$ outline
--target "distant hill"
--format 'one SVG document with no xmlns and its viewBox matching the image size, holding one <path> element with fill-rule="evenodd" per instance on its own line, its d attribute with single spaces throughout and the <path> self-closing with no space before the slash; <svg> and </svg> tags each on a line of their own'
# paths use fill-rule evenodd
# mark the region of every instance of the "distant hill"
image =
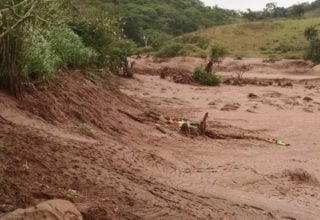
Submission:
<svg viewBox="0 0 320 220">
<path fill-rule="evenodd" d="M 315 18 L 320 17 L 320 0 L 315 0 L 317 1 L 314 1 L 309 4 L 305 4 L 304 6 L 305 14 L 304 12 L 304 17 L 309 18 Z"/>
<path fill-rule="evenodd" d="M 222 9 L 217 7 L 207 7 L 199 0 L 118 0 L 100 0 L 104 3 L 102 7 L 111 15 L 121 17 L 124 24 L 123 28 L 126 36 L 141 45 L 148 44 L 147 40 L 151 41 L 157 38 L 161 34 L 165 33 L 166 34 L 175 36 L 205 28 L 230 22 L 232 18 L 237 15 L 234 11 Z"/>
<path fill-rule="evenodd" d="M 302 58 L 306 47 L 307 47 L 308 43 L 304 37 L 304 32 L 305 28 L 314 25 L 320 25 L 320 18 L 315 19 L 302 19 L 270 20 L 251 22 L 240 22 L 232 24 L 215 27 L 184 35 L 175 40 L 187 44 L 192 44 L 195 46 L 199 46 L 199 42 L 206 42 L 206 50 L 208 50 L 209 46 L 215 44 L 220 44 L 227 48 L 230 53 L 230 56 L 237 57 L 259 57 L 290 58 Z"/>
</svg>

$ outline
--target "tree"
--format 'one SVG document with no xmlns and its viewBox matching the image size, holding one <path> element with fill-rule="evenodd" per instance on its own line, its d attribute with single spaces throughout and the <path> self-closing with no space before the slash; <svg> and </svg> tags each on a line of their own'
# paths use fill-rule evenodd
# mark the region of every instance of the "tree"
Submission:
<svg viewBox="0 0 320 220">
<path fill-rule="evenodd" d="M 266 11 L 267 17 L 274 17 L 276 7 L 276 3 L 270 2 L 272 3 L 267 3 L 265 8 L 264 10 Z"/>
<path fill-rule="evenodd" d="M 250 21 L 253 21 L 257 19 L 257 17 L 256 13 L 251 10 L 252 9 L 247 9 L 247 12 L 244 12 L 242 16 L 246 19 Z"/>
<path fill-rule="evenodd" d="M 300 18 L 304 16 L 304 11 L 305 13 L 304 6 L 303 4 L 296 4 L 298 5 L 294 5 L 292 8 L 292 14 L 295 18 L 296 17 Z"/>
<path fill-rule="evenodd" d="M 217 45 L 212 46 L 210 53 L 210 61 L 217 62 L 218 64 L 218 68 L 219 70 L 219 65 L 226 56 L 228 52 L 227 52 L 226 48 L 220 45 L 215 44 Z"/>
</svg>

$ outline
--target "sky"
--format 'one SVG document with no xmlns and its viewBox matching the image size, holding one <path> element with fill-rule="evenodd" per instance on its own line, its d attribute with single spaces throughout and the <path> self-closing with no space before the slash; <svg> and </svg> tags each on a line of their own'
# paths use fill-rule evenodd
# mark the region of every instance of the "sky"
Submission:
<svg viewBox="0 0 320 220">
<path fill-rule="evenodd" d="M 245 11 L 248 7 L 252 10 L 261 10 L 266 7 L 265 6 L 267 3 L 274 2 L 280 7 L 287 7 L 297 3 L 308 2 L 303 0 L 302 1 L 296 0 L 202 0 L 206 5 L 211 6 L 217 5 L 221 8 L 238 10 Z"/>
</svg>

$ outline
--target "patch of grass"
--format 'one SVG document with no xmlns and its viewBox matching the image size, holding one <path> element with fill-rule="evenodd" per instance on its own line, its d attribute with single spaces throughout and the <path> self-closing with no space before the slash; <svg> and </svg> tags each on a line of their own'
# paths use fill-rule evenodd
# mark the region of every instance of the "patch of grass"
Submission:
<svg viewBox="0 0 320 220">
<path fill-rule="evenodd" d="M 180 55 L 181 55 L 181 50 L 183 49 L 184 45 L 182 43 L 172 42 L 170 43 L 169 43 L 160 48 L 160 49 L 156 54 L 156 56 L 164 58 L 169 57 L 174 57 Z"/>
<path fill-rule="evenodd" d="M 191 44 L 187 44 L 181 49 L 180 54 L 181 55 L 186 56 L 197 57 L 206 58 L 207 56 L 206 51 L 204 51 L 204 50 L 200 48 L 195 45 Z"/>
<path fill-rule="evenodd" d="M 219 86 L 221 82 L 220 78 L 216 75 L 213 73 L 209 73 L 205 71 L 203 67 L 198 67 L 193 71 L 193 75 L 192 76 L 194 79 L 195 80 L 201 84 L 211 86 Z"/>
<path fill-rule="evenodd" d="M 6 147 L 4 143 L 0 141 L 0 153 L 6 151 Z"/>
<path fill-rule="evenodd" d="M 229 56 L 235 57 L 239 56 L 244 57 L 251 57 L 266 58 L 272 55 L 278 58 L 283 58 L 292 56 L 302 58 L 304 54 L 305 49 L 308 45 L 308 41 L 304 37 L 304 31 L 306 27 L 314 25 L 320 24 L 320 18 L 314 19 L 288 19 L 251 22 L 242 22 L 226 25 L 218 26 L 193 33 L 192 35 L 198 35 L 198 39 L 209 39 L 209 46 L 206 50 L 209 55 L 209 51 L 210 45 L 218 44 L 226 48 L 229 52 Z"/>
<path fill-rule="evenodd" d="M 91 128 L 87 127 L 86 125 L 82 125 L 79 129 L 80 133 L 88 137 L 95 139 L 95 137 L 94 133 Z"/>
<path fill-rule="evenodd" d="M 87 70 L 85 73 L 85 75 L 86 79 L 87 79 L 91 82 L 96 85 L 100 82 L 101 78 L 101 76 L 98 72 L 92 71 Z"/>
</svg>

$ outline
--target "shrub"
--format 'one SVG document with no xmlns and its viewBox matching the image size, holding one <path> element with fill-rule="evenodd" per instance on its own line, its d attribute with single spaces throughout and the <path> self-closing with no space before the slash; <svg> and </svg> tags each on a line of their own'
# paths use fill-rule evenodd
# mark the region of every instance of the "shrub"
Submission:
<svg viewBox="0 0 320 220">
<path fill-rule="evenodd" d="M 207 56 L 205 51 L 198 47 L 194 45 L 190 44 L 186 44 L 180 51 L 180 55 L 186 56 L 197 57 L 206 58 Z"/>
<path fill-rule="evenodd" d="M 95 23 L 90 24 L 92 23 L 78 22 L 80 23 L 74 23 L 70 24 L 71 27 L 74 32 L 81 37 L 85 46 L 92 48 L 98 53 L 94 63 L 98 64 L 100 66 L 104 66 L 106 61 L 106 57 L 108 50 L 108 46 L 112 43 L 113 39 L 113 38 L 112 34 L 103 29 L 99 24 Z"/>
<path fill-rule="evenodd" d="M 54 74 L 61 66 L 78 67 L 85 66 L 91 64 L 96 56 L 96 52 L 93 50 L 84 46 L 79 36 L 75 34 L 72 30 L 66 27 L 51 27 L 49 30 L 40 32 L 36 30 L 25 30 L 25 35 L 22 52 L 24 55 L 24 61 L 25 65 L 23 71 L 27 74 L 27 78 L 33 80 L 48 80 L 52 78 Z"/>
<path fill-rule="evenodd" d="M 308 60 L 312 60 L 314 62 L 320 62 L 320 40 L 318 37 L 318 31 L 315 26 L 313 26 L 305 29 L 304 35 L 307 40 L 309 41 L 309 45 L 305 53 L 304 58 Z"/>
<path fill-rule="evenodd" d="M 91 48 L 85 47 L 81 40 L 81 38 L 70 29 L 66 27 L 53 27 L 48 33 L 48 41 L 50 42 L 52 49 L 57 56 L 61 59 L 63 65 L 66 66 L 77 67 L 84 66 L 88 65 L 93 62 L 97 55 L 95 51 Z"/>
<path fill-rule="evenodd" d="M 320 39 L 314 39 L 310 41 L 310 44 L 304 56 L 304 58 L 308 60 L 312 60 L 314 62 L 320 62 Z"/>
<path fill-rule="evenodd" d="M 223 46 L 216 44 L 217 45 L 213 45 L 210 52 L 210 58 L 215 62 L 220 62 L 224 59 L 228 52 L 227 52 L 226 48 L 223 47 Z"/>
<path fill-rule="evenodd" d="M 195 80 L 201 84 L 205 85 L 214 86 L 219 86 L 221 82 L 220 78 L 216 75 L 213 73 L 209 73 L 205 71 L 202 67 L 197 67 L 193 72 L 193 76 L 194 80 Z"/>
<path fill-rule="evenodd" d="M 183 48 L 183 44 L 174 42 L 172 42 L 162 47 L 156 54 L 156 56 L 164 58 L 169 57 L 174 57 L 180 55 L 181 55 L 181 49 Z"/>
<path fill-rule="evenodd" d="M 53 77 L 54 73 L 58 70 L 60 63 L 61 65 L 61 60 L 59 56 L 53 51 L 50 43 L 39 31 L 33 30 L 34 31 L 28 30 L 30 31 L 26 31 L 26 34 L 24 43 L 23 52 L 25 56 L 25 64 L 24 71 L 28 76 L 29 79 L 36 80 L 36 79 L 47 80 Z"/>
<path fill-rule="evenodd" d="M 122 67 L 126 67 L 124 66 L 128 65 L 127 57 L 131 55 L 135 49 L 135 46 L 133 42 L 129 40 L 117 40 L 119 41 L 114 41 L 110 46 L 108 53 L 107 65 L 112 72 L 116 72 Z M 130 72 L 128 76 L 130 79 L 133 75 L 133 72 Z"/>
<path fill-rule="evenodd" d="M 208 47 L 209 43 L 209 39 L 206 38 L 198 35 L 188 34 L 190 35 L 185 35 L 181 37 L 181 41 L 184 43 L 189 44 L 193 44 L 202 49 L 206 49 Z"/>
<path fill-rule="evenodd" d="M 304 35 L 306 39 L 310 41 L 311 40 L 316 39 L 318 35 L 318 31 L 315 26 L 311 26 L 311 27 L 306 28 L 304 32 Z"/>
</svg>

